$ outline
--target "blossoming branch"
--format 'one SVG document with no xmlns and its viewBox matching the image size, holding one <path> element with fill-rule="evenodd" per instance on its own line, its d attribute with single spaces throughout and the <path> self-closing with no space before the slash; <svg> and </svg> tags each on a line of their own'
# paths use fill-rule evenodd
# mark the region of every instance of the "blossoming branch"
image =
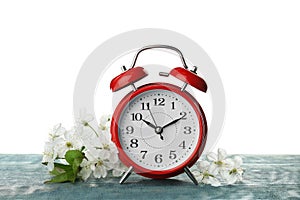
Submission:
<svg viewBox="0 0 300 200">
<path fill-rule="evenodd" d="M 110 126 L 111 117 L 107 115 L 101 117 L 98 127 L 92 127 L 91 122 L 95 119 L 90 115 L 82 112 L 79 119 L 77 119 L 74 127 L 67 131 L 61 124 L 57 125 L 50 131 L 48 141 L 45 143 L 42 163 L 47 166 L 49 172 L 54 176 L 49 180 L 44 183 L 74 182 L 78 179 L 86 180 L 92 176 L 95 178 L 106 178 L 109 172 L 116 177 L 120 176 L 128 169 L 121 162 L 118 157 L 118 150 L 115 144 L 111 141 Z M 228 157 L 226 151 L 222 149 L 218 149 L 218 154 L 211 152 L 206 155 L 206 159 L 198 161 L 194 168 L 193 173 L 199 183 L 211 185 L 217 187 L 222 185 L 230 185 L 242 180 L 244 171 L 241 167 L 242 163 L 242 158 L 238 156 L 232 158 Z"/>
</svg>

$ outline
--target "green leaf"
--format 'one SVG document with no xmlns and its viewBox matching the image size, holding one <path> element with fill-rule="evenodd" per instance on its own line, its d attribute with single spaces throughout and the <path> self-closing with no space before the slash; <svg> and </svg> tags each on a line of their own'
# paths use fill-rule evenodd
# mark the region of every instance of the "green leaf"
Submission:
<svg viewBox="0 0 300 200">
<path fill-rule="evenodd" d="M 77 175 L 77 174 L 79 171 L 80 165 L 83 159 L 81 158 L 77 158 L 75 159 L 74 159 L 72 167 L 73 171 L 73 173 Z"/>
<path fill-rule="evenodd" d="M 69 170 L 70 169 L 70 165 L 67 165 L 59 163 L 54 163 L 54 166 L 61 169 L 65 170 Z"/>
<path fill-rule="evenodd" d="M 55 167 L 51 172 L 50 170 L 50 174 L 53 175 L 59 175 L 65 172 L 65 170 L 60 169 L 62 168 L 57 168 Z"/>
<path fill-rule="evenodd" d="M 54 163 L 54 169 L 50 172 L 52 175 L 56 175 L 50 180 L 45 182 L 46 183 L 57 183 L 68 182 L 72 182 L 74 183 L 77 177 L 77 175 L 80 170 L 80 165 L 83 160 L 85 157 L 84 153 L 82 151 L 76 150 L 70 150 L 66 152 L 65 157 L 66 161 L 70 164 L 69 165 L 65 165 L 60 163 Z"/>
<path fill-rule="evenodd" d="M 69 181 L 74 183 L 76 179 L 76 176 L 71 172 L 73 171 L 68 171 L 66 172 L 65 172 L 56 176 L 54 176 L 51 180 L 44 182 L 47 183 L 60 183 L 67 182 Z"/>
<path fill-rule="evenodd" d="M 67 171 L 70 171 L 71 170 L 71 166 L 70 165 L 66 165 L 59 163 L 54 163 L 54 168 L 51 172 L 50 170 L 50 174 L 55 175 L 59 175 Z"/>
<path fill-rule="evenodd" d="M 74 159 L 78 159 L 81 158 L 81 162 L 84 157 L 84 153 L 79 150 L 68 150 L 65 155 L 65 158 L 67 162 L 71 165 L 73 164 L 74 160 Z"/>
<path fill-rule="evenodd" d="M 80 165 L 85 156 L 84 157 L 84 153 L 78 150 L 71 150 L 67 151 L 67 152 L 65 156 L 65 158 L 67 161 L 71 166 L 74 174 L 77 176 L 77 174 L 79 171 Z"/>
</svg>

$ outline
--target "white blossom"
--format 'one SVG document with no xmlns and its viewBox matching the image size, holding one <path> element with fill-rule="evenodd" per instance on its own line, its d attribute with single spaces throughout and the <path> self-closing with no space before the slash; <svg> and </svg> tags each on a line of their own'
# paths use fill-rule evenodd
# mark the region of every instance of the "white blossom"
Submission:
<svg viewBox="0 0 300 200">
<path fill-rule="evenodd" d="M 108 130 L 110 129 L 111 119 L 111 115 L 102 115 L 100 119 L 99 126 L 100 130 Z"/>
<path fill-rule="evenodd" d="M 95 163 L 91 161 L 84 159 L 81 164 L 80 166 L 82 167 L 79 173 L 78 172 L 78 176 L 79 176 L 85 181 L 89 178 L 92 172 L 92 165 L 96 164 Z"/>
<path fill-rule="evenodd" d="M 83 145 L 81 140 L 78 134 L 74 128 L 64 133 L 64 137 L 62 137 L 56 140 L 54 150 L 56 151 L 59 158 L 64 158 L 65 154 L 68 150 L 75 150 L 73 149 L 79 150 L 81 149 Z"/>
<path fill-rule="evenodd" d="M 228 159 L 227 158 L 227 154 L 225 150 L 220 148 L 218 150 L 218 154 L 216 154 L 212 152 L 208 153 L 206 157 L 207 157 L 207 160 L 212 162 L 211 165 L 213 165 L 214 171 L 215 169 L 217 174 L 218 173 L 224 171 L 228 171 L 229 167 L 230 169 L 230 164 Z"/>
<path fill-rule="evenodd" d="M 209 184 L 213 186 L 220 186 L 222 182 L 223 183 L 227 185 L 230 185 L 236 183 L 234 182 L 242 181 L 243 172 L 244 172 L 242 168 L 241 169 L 242 162 L 242 158 L 238 156 L 236 156 L 232 158 L 227 157 L 227 152 L 223 149 L 218 149 L 218 154 L 211 152 L 206 155 L 207 160 L 199 161 L 196 163 L 197 169 L 193 171 L 193 173 L 198 181 L 199 182 L 205 184 Z"/>
<path fill-rule="evenodd" d="M 104 151 L 100 149 L 95 150 L 97 151 L 92 151 L 90 152 L 86 155 L 87 159 L 90 163 L 91 170 L 93 171 L 93 174 L 95 178 L 105 178 L 107 175 L 107 171 L 113 169 L 113 165 L 114 163 L 107 159 L 105 159 L 102 157 L 101 151 Z M 94 153 L 91 153 L 92 152 Z"/>
<path fill-rule="evenodd" d="M 77 125 L 81 125 L 86 126 L 91 122 L 95 119 L 94 118 L 93 115 L 90 114 L 86 112 L 86 109 L 83 109 L 79 111 L 79 118 L 76 119 Z"/>
<path fill-rule="evenodd" d="M 91 123 L 94 119 L 93 115 L 87 113 L 85 109 L 81 109 L 79 113 L 79 118 L 76 119 L 76 124 L 75 126 L 78 131 L 78 132 L 83 133 L 87 131 L 87 129 L 90 133 L 91 131 L 97 136 L 98 136 L 98 132 L 95 130 L 93 126 L 91 126 Z"/>
<path fill-rule="evenodd" d="M 199 183 L 202 183 L 211 185 L 217 187 L 221 185 L 219 180 L 216 177 L 217 174 L 215 169 L 213 165 L 209 165 L 211 164 L 207 161 L 199 161 L 197 164 L 197 171 L 193 171 L 193 173 Z"/>
<path fill-rule="evenodd" d="M 231 168 L 227 171 L 225 171 L 221 172 L 221 175 L 225 180 L 227 184 L 231 185 L 237 182 L 242 181 L 242 176 L 244 171 L 243 170 L 241 167 L 241 166 L 243 162 L 241 157 L 240 156 L 236 156 L 232 159 L 229 159 L 228 162 L 230 162 Z"/>
<path fill-rule="evenodd" d="M 52 141 L 53 141 L 58 138 L 62 136 L 66 131 L 67 130 L 63 127 L 62 126 L 61 124 L 58 124 L 54 126 L 51 130 L 49 134 L 49 140 Z"/>
<path fill-rule="evenodd" d="M 48 141 L 45 144 L 44 149 L 42 162 L 47 164 L 47 167 L 49 171 L 52 171 L 54 168 L 54 162 L 55 160 L 58 156 L 56 149 L 62 139 L 62 138 L 66 132 L 66 130 L 61 124 L 57 124 L 50 130 L 49 135 Z"/>
<path fill-rule="evenodd" d="M 119 161 L 115 163 L 114 162 L 112 174 L 114 177 L 118 177 L 122 175 L 125 171 L 127 171 L 128 168 L 121 162 Z"/>
<path fill-rule="evenodd" d="M 118 176 L 126 170 L 124 166 L 120 162 L 118 156 L 118 151 L 116 145 L 108 138 L 106 134 L 100 133 L 98 137 L 94 136 L 92 140 L 85 140 L 85 145 L 88 149 L 85 153 L 87 160 L 84 160 L 81 165 L 82 168 L 79 174 L 85 181 L 92 173 L 95 178 L 105 178 L 111 169 L 114 176 Z"/>
<path fill-rule="evenodd" d="M 95 178 L 102 178 L 100 177 L 105 178 L 107 175 L 107 171 L 112 169 L 112 166 L 110 162 L 108 161 L 110 160 L 103 160 L 99 158 L 98 157 L 96 164 L 94 165 L 92 165 L 92 169 L 94 172 L 93 174 Z"/>
<path fill-rule="evenodd" d="M 47 167 L 49 171 L 52 171 L 54 168 L 54 161 L 57 157 L 57 153 L 54 150 L 54 148 L 53 143 L 50 142 L 46 142 L 44 148 L 43 156 L 42 161 L 42 163 L 47 163 Z"/>
<path fill-rule="evenodd" d="M 116 146 L 111 140 L 107 138 L 107 135 L 103 134 L 99 134 L 99 137 L 94 141 L 93 146 L 95 148 L 90 151 L 93 152 L 96 150 L 98 155 L 99 156 L 103 159 L 107 159 L 111 161 L 112 163 L 116 163 L 118 160 L 118 150 Z"/>
</svg>

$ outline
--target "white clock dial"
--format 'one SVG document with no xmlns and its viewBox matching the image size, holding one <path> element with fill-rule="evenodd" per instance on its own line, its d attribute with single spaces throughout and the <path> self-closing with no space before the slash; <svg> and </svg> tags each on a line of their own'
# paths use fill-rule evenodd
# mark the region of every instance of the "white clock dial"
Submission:
<svg viewBox="0 0 300 200">
<path fill-rule="evenodd" d="M 174 92 L 161 89 L 157 89 L 144 92 L 138 95 L 127 104 L 122 112 L 118 123 L 119 131 L 118 129 L 120 143 L 124 151 L 130 159 L 143 168 L 150 170 L 166 170 L 174 168 L 180 165 L 192 155 L 198 143 L 200 131 L 199 123 L 196 112 L 190 103 L 186 99 Z"/>
</svg>

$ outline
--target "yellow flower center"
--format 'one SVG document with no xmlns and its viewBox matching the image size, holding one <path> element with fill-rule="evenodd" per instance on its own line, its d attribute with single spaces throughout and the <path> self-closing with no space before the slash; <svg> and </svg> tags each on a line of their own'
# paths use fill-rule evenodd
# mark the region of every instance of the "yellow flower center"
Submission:
<svg viewBox="0 0 300 200">
<path fill-rule="evenodd" d="M 102 166 L 104 164 L 102 160 L 100 160 L 97 162 L 97 166 Z"/>
<path fill-rule="evenodd" d="M 110 148 L 108 144 L 103 144 L 103 149 L 108 150 L 110 150 Z"/>
<path fill-rule="evenodd" d="M 106 126 L 100 125 L 100 129 L 102 130 L 106 130 Z"/>
<path fill-rule="evenodd" d="M 213 177 L 214 179 L 215 176 L 211 174 L 207 171 L 206 170 L 203 174 L 203 176 L 202 180 L 208 177 Z"/>
<path fill-rule="evenodd" d="M 73 146 L 71 142 L 66 142 L 66 146 L 69 148 L 72 148 Z"/>
<path fill-rule="evenodd" d="M 52 157 L 53 155 L 53 153 L 49 152 L 44 152 L 43 154 L 46 156 Z"/>
<path fill-rule="evenodd" d="M 229 173 L 229 174 L 233 174 L 237 173 L 237 169 L 236 168 L 232 169 Z"/>
<path fill-rule="evenodd" d="M 209 176 L 209 173 L 207 171 L 203 173 L 203 177 L 205 177 Z"/>
<path fill-rule="evenodd" d="M 223 165 L 223 162 L 221 161 L 215 161 L 214 163 L 219 166 Z"/>
<path fill-rule="evenodd" d="M 88 126 L 89 125 L 88 122 L 84 121 L 82 121 L 83 126 Z"/>
</svg>

